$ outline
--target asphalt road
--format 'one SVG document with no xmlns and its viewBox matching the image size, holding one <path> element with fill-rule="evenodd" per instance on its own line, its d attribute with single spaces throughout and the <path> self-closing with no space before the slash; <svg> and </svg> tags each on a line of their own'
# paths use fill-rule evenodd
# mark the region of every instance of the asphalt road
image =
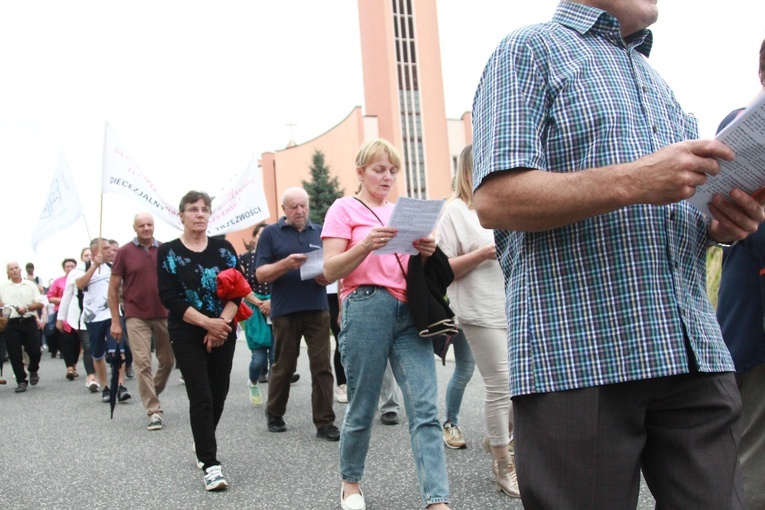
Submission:
<svg viewBox="0 0 765 510">
<path fill-rule="evenodd" d="M 99 394 L 89 394 L 84 385 L 84 375 L 72 382 L 65 380 L 65 363 L 44 353 L 40 371 L 41 383 L 22 394 L 16 394 L 10 363 L 3 365 L 7 386 L 0 386 L 0 509 L 125 509 L 154 507 L 188 509 L 339 509 L 338 444 L 316 439 L 310 413 L 310 380 L 305 351 L 300 357 L 298 370 L 302 377 L 292 388 L 286 418 L 287 432 L 278 434 L 267 432 L 263 406 L 254 406 L 248 401 L 247 372 L 250 352 L 243 340 L 238 341 L 232 376 L 232 386 L 218 431 L 219 455 L 230 488 L 225 492 L 208 493 L 204 490 L 202 472 L 195 466 L 185 391 L 176 370 L 161 398 L 166 418 L 164 429 L 150 433 L 134 379 L 126 382 L 134 398 L 116 407 L 114 419 L 109 418 L 109 405 L 101 402 Z M 521 502 L 494 491 L 489 456 L 479 447 L 483 436 L 482 384 L 477 370 L 464 395 L 460 424 L 469 444 L 466 450 L 446 450 L 446 454 L 453 509 L 522 509 Z M 421 508 L 406 422 L 396 426 L 384 426 L 376 421 L 362 486 L 369 510 L 408 509 Z M 448 361 L 445 367 L 438 364 L 440 407 L 454 365 Z M 655 503 L 643 485 L 638 509 L 651 509 Z M 336 424 L 341 425 L 345 405 L 335 402 Z"/>
</svg>

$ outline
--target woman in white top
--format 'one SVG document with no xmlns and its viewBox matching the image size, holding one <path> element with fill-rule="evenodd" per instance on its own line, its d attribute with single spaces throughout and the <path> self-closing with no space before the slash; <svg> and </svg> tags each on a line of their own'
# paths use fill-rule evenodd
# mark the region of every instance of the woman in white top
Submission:
<svg viewBox="0 0 765 510">
<path fill-rule="evenodd" d="M 461 153 L 455 183 L 454 196 L 447 204 L 437 230 L 437 244 L 448 257 L 455 279 L 447 291 L 451 306 L 466 337 L 485 386 L 485 415 L 487 436 L 482 444 L 492 455 L 492 467 L 497 489 L 512 497 L 520 497 L 510 444 L 510 435 L 512 431 L 512 408 L 509 392 L 509 376 L 507 346 L 507 325 L 504 307 L 505 302 L 502 272 L 496 258 L 493 231 L 482 228 L 472 204 L 472 145 L 468 145 Z"/>
</svg>

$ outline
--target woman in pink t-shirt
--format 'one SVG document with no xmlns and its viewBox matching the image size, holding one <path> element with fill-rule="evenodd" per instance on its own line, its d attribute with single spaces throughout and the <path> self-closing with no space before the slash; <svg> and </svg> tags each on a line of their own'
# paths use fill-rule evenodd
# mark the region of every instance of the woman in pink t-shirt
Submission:
<svg viewBox="0 0 765 510">
<path fill-rule="evenodd" d="M 346 372 L 348 403 L 340 441 L 341 505 L 342 510 L 365 510 L 365 502 L 359 486 L 363 471 L 384 373 L 389 360 L 396 379 L 402 390 L 409 423 L 411 441 L 423 502 L 430 509 L 448 509 L 449 493 L 441 428 L 437 413 L 437 390 L 435 364 L 431 341 L 420 337 L 413 324 L 407 303 L 407 289 L 405 272 L 409 257 L 402 254 L 373 254 L 374 250 L 384 247 L 398 232 L 385 226 L 395 206 L 386 200 L 396 181 L 400 165 L 400 155 L 389 142 L 378 138 L 363 145 L 355 159 L 360 186 L 356 197 L 345 197 L 336 201 L 327 212 L 322 232 L 324 251 L 324 276 L 331 281 L 342 279 L 342 315 L 339 342 L 342 359 Z M 435 239 L 428 237 L 415 241 L 414 246 L 424 260 L 435 252 Z"/>
</svg>

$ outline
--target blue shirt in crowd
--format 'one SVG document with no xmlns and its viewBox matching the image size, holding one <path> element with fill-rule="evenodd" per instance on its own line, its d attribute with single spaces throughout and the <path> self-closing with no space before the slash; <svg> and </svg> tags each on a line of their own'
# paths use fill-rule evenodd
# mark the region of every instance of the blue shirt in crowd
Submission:
<svg viewBox="0 0 765 510">
<path fill-rule="evenodd" d="M 322 226 L 308 221 L 304 229 L 299 231 L 285 221 L 286 217 L 281 217 L 278 222 L 263 229 L 256 248 L 255 263 L 256 267 L 277 262 L 294 253 L 306 253 L 322 247 L 321 232 Z M 271 318 L 303 311 L 315 311 L 328 310 L 326 287 L 318 284 L 313 279 L 301 280 L 299 269 L 291 270 L 272 282 L 271 291 Z"/>
</svg>

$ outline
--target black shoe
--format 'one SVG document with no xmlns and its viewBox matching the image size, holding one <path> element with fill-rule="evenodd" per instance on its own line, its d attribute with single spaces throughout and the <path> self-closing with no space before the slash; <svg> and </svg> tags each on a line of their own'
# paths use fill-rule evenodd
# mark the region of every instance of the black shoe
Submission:
<svg viewBox="0 0 765 510">
<path fill-rule="evenodd" d="M 317 429 L 316 437 L 329 441 L 339 441 L 340 437 L 340 431 L 336 426 L 332 425 L 325 425 Z"/>
<path fill-rule="evenodd" d="M 266 407 L 266 414 L 269 432 L 282 432 L 286 431 L 286 425 L 282 417 L 271 414 Z"/>
<path fill-rule="evenodd" d="M 381 414 L 380 420 L 383 425 L 395 425 L 399 424 L 399 418 L 396 412 L 390 411 Z"/>
<path fill-rule="evenodd" d="M 102 390 L 102 402 L 107 403 L 109 403 L 110 399 L 110 389 L 108 386 L 104 386 Z"/>
<path fill-rule="evenodd" d="M 38 374 L 38 372 L 30 372 L 29 377 L 29 383 L 33 386 L 34 386 L 39 383 L 40 378 Z"/>
<path fill-rule="evenodd" d="M 258 379 L 258 383 L 267 383 L 268 381 L 268 371 L 263 371 L 259 377 Z"/>
<path fill-rule="evenodd" d="M 122 385 L 120 385 L 118 389 L 118 401 L 120 402 L 124 402 L 130 399 L 131 395 L 127 389 L 127 388 Z"/>
<path fill-rule="evenodd" d="M 295 373 L 291 378 L 291 383 L 295 383 L 300 379 L 300 375 L 299 373 Z"/>
<path fill-rule="evenodd" d="M 17 387 L 14 391 L 16 392 L 14 393 L 19 393 L 26 392 L 28 383 L 26 381 L 22 381 L 24 382 L 19 383 Z"/>
</svg>

